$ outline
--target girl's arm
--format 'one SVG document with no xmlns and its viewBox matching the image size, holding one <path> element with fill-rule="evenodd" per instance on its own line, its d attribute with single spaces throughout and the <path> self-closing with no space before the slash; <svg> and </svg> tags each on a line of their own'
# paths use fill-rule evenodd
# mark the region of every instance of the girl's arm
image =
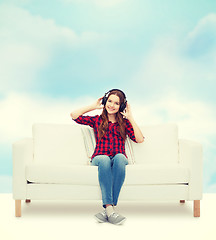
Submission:
<svg viewBox="0 0 216 240">
<path fill-rule="evenodd" d="M 121 114 L 127 118 L 130 122 L 133 128 L 135 137 L 137 142 L 138 143 L 142 143 L 144 141 L 144 137 L 140 129 L 136 123 L 133 117 L 131 111 L 130 106 L 127 102 L 126 110 L 124 114 L 123 111 Z"/>
<path fill-rule="evenodd" d="M 142 143 L 144 141 L 144 137 L 141 131 L 133 118 L 128 119 L 130 122 L 133 128 L 135 137 L 137 142 L 138 143 Z"/>
<path fill-rule="evenodd" d="M 104 107 L 102 106 L 101 105 L 101 101 L 103 97 L 99 98 L 96 102 L 92 104 L 81 108 L 73 111 L 70 114 L 70 116 L 73 118 L 71 119 L 76 119 L 80 116 L 88 112 L 96 109 L 100 109 Z"/>
</svg>

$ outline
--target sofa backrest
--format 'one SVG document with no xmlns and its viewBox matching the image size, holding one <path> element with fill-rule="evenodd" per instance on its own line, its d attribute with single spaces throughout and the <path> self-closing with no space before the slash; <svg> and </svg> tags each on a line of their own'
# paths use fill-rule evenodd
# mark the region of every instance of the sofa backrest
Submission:
<svg viewBox="0 0 216 240">
<path fill-rule="evenodd" d="M 83 137 L 81 132 L 81 128 L 77 125 L 69 124 L 38 124 L 33 124 L 33 144 L 34 162 L 42 164 L 42 163 L 47 164 L 72 164 L 76 165 L 77 164 L 86 165 L 88 161 L 84 144 Z"/>
<path fill-rule="evenodd" d="M 135 163 L 140 164 L 153 164 L 174 163 L 178 163 L 178 130 L 176 124 L 162 124 L 158 125 L 141 126 L 140 128 L 145 138 L 144 142 L 139 144 L 132 142 L 132 145 L 135 159 Z"/>
<path fill-rule="evenodd" d="M 94 144 L 92 150 L 87 151 L 87 143 L 91 140 L 85 139 L 88 134 L 83 132 L 83 129 L 88 129 L 77 124 L 42 124 L 33 124 L 33 140 L 34 162 L 42 164 L 65 164 L 84 165 L 89 164 L 90 156 L 93 152 Z M 178 135 L 177 126 L 174 124 L 162 124 L 158 125 L 139 126 L 145 138 L 144 142 L 137 144 L 130 140 L 126 143 L 131 146 L 129 146 L 131 158 L 130 163 L 141 164 L 153 164 L 174 163 L 178 163 Z M 91 128 L 90 132 L 94 132 Z M 93 133 L 91 135 L 93 138 Z"/>
</svg>

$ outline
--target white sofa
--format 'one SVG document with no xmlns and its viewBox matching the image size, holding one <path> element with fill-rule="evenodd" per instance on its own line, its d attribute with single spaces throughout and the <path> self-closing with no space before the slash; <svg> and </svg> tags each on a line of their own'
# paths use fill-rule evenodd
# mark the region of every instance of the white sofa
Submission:
<svg viewBox="0 0 216 240">
<path fill-rule="evenodd" d="M 95 143 L 94 134 L 91 128 L 74 123 L 70 124 L 33 124 L 33 138 L 28 138 L 18 141 L 13 144 L 13 198 L 15 201 L 15 216 L 21 216 L 21 200 L 28 202 L 32 200 L 101 200 L 101 194 L 98 179 L 98 174 L 97 167 L 89 164 L 90 159 Z M 186 201 L 194 201 L 194 217 L 200 217 L 200 201 L 202 198 L 202 146 L 198 143 L 187 140 L 178 139 L 178 130 L 176 124 L 161 124 L 161 125 L 140 126 L 145 138 L 145 142 L 137 144 L 127 138 L 126 151 L 129 159 L 129 163 L 126 167 L 126 177 L 119 198 L 119 202 L 126 200 L 146 201 L 156 200 L 160 201 L 168 200 L 179 201 L 183 203 Z"/>
</svg>

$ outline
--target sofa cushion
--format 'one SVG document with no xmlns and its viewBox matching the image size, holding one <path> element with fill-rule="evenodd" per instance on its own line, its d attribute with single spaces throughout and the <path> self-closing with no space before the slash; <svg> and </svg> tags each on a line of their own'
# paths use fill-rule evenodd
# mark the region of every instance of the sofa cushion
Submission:
<svg viewBox="0 0 216 240">
<path fill-rule="evenodd" d="M 33 140 L 34 162 L 42 164 L 77 164 L 86 165 L 88 160 L 84 144 L 83 138 L 80 127 L 76 125 L 68 124 L 33 124 Z"/>
<path fill-rule="evenodd" d="M 190 177 L 189 169 L 179 164 L 138 164 L 134 165 L 129 165 L 126 168 L 126 172 L 125 185 L 133 185 L 152 184 L 177 184 L 188 183 L 189 181 L 189 175 Z"/>
<path fill-rule="evenodd" d="M 99 185 L 98 180 L 98 166 L 61 165 L 27 164 L 26 169 L 26 179 L 31 182 L 36 183 L 61 184 L 84 185 Z M 179 164 L 167 165 L 168 164 L 163 165 L 155 164 L 141 165 L 126 165 L 126 172 L 125 185 L 131 185 L 154 184 L 177 184 L 188 183 L 189 179 L 189 170 Z"/>
<path fill-rule="evenodd" d="M 135 158 L 135 162 L 139 164 L 155 164 L 177 163 L 179 162 L 178 157 L 178 135 L 177 126 L 174 124 L 162 124 L 158 125 L 141 126 L 140 128 L 145 138 L 144 142 L 137 144 L 133 142 L 132 143 Z"/>
<path fill-rule="evenodd" d="M 84 185 L 98 185 L 97 168 L 96 166 L 89 166 L 87 165 L 83 166 L 77 165 L 65 165 L 63 164 L 59 165 L 51 164 L 53 165 L 43 164 L 30 164 L 26 166 L 26 179 L 31 182 L 37 183 L 58 184 L 63 184 Z"/>
</svg>

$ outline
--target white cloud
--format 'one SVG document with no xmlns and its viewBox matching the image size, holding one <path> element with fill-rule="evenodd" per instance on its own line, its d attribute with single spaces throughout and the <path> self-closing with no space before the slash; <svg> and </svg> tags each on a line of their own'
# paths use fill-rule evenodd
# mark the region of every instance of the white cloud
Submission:
<svg viewBox="0 0 216 240">
<path fill-rule="evenodd" d="M 183 65 L 181 61 L 176 53 L 176 49 L 178 42 L 172 37 L 167 38 L 157 40 L 148 54 L 144 58 L 140 68 L 135 76 L 133 80 L 138 81 L 141 83 L 146 80 L 150 83 L 156 84 L 160 86 L 164 84 L 164 82 L 169 83 L 179 81 L 183 78 Z"/>
<path fill-rule="evenodd" d="M 43 48 L 45 50 L 52 48 L 54 44 L 63 43 L 69 45 L 73 45 L 78 43 L 80 39 L 78 35 L 71 29 L 66 27 L 57 25 L 53 19 L 45 19 L 38 15 L 34 15 L 30 14 L 27 10 L 11 5 L 4 4 L 0 6 L 1 34 L 5 38 L 1 39 L 1 43 L 8 42 L 26 43 L 30 43 L 35 46 L 39 48 Z"/>
<path fill-rule="evenodd" d="M 1 85 L 0 92 L 8 92 L 11 90 L 27 90 L 33 88 L 36 81 L 37 74 L 39 70 L 47 66 L 56 52 L 65 48 L 69 50 L 74 48 L 78 48 L 90 44 L 94 44 L 98 41 L 107 37 L 94 32 L 84 32 L 78 35 L 71 29 L 63 26 L 59 26 L 51 19 L 45 19 L 40 16 L 32 15 L 26 10 L 10 5 L 2 4 L 0 7 L 0 65 L 0 73 Z"/>
<path fill-rule="evenodd" d="M 193 57 L 191 58 L 196 58 L 196 60 L 205 59 L 206 64 L 210 65 L 213 69 L 215 68 L 216 60 L 216 55 L 215 57 L 216 49 L 216 14 L 213 14 L 213 13 L 206 16 L 199 21 L 195 27 L 188 35 L 185 40 L 184 46 L 189 56 Z"/>
<path fill-rule="evenodd" d="M 213 38 L 216 44 L 215 38 L 216 36 L 216 15 L 215 13 L 211 13 L 204 17 L 200 20 L 192 31 L 188 34 L 188 38 L 191 39 L 195 39 L 199 37 L 201 35 L 205 35 L 206 33 L 208 38 L 209 34 L 210 33 Z"/>
<path fill-rule="evenodd" d="M 197 83 L 205 81 L 212 81 L 216 76 L 215 62 L 212 62 L 207 65 L 203 60 L 197 59 L 192 59 L 189 57 L 184 55 L 183 51 L 183 45 L 174 37 L 168 37 L 157 41 L 148 54 L 144 58 L 140 68 L 134 76 L 132 80 L 140 84 L 145 84 L 149 85 L 153 88 L 159 88 L 163 89 L 165 87 L 172 88 L 174 85 L 174 88 L 184 86 L 186 86 L 188 82 L 190 82 L 196 85 Z M 208 61 L 208 59 L 205 60 Z"/>
<path fill-rule="evenodd" d="M 210 14 L 199 21 L 192 31 L 185 35 L 184 37 L 180 38 L 174 35 L 162 36 L 156 39 L 149 51 L 149 52 L 144 55 L 140 66 L 130 81 L 134 85 L 138 85 L 144 89 L 147 87 L 152 90 L 157 89 L 161 89 L 161 93 L 174 91 L 178 92 L 183 91 L 187 88 L 188 84 L 192 88 L 193 84 L 196 89 L 200 85 L 205 85 L 206 89 L 209 84 L 212 86 L 215 82 L 216 78 L 216 33 L 216 14 Z"/>
<path fill-rule="evenodd" d="M 35 77 L 38 69 L 42 67 L 47 63 L 48 59 L 48 54 L 42 51 L 38 51 L 38 50 L 35 46 L 27 44 L 22 44 L 8 43 L 0 46 L 1 55 L 0 56 L 0 61 L 1 69 L 0 67 L 1 88 L 0 92 L 8 91 L 11 89 L 17 89 L 17 90 L 21 89 L 25 90 L 31 88 L 34 83 Z"/>
</svg>

